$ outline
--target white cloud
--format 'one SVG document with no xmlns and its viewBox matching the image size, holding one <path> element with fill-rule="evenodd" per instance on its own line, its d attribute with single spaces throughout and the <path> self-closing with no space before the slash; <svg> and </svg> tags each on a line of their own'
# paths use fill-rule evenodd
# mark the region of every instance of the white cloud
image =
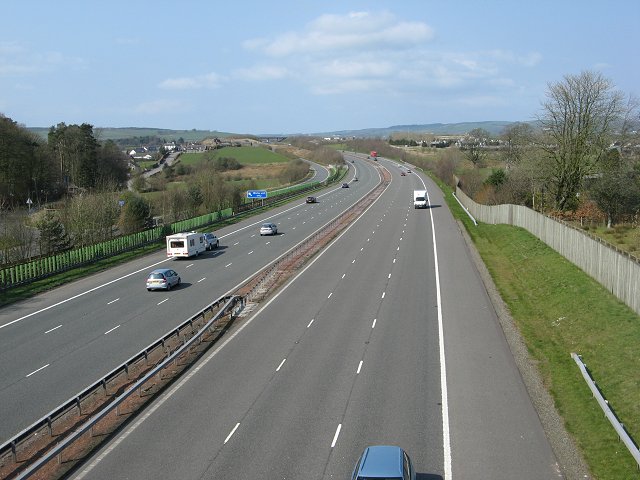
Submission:
<svg viewBox="0 0 640 480">
<path fill-rule="evenodd" d="M 221 76 L 215 73 L 206 74 L 189 77 L 168 78 L 162 81 L 159 85 L 160 88 L 174 90 L 186 90 L 208 88 L 218 88 L 223 80 Z"/>
<path fill-rule="evenodd" d="M 256 38 L 245 41 L 243 46 L 258 56 L 255 67 L 233 71 L 232 78 L 255 82 L 278 79 L 297 82 L 316 95 L 332 95 L 374 92 L 384 95 L 404 96 L 421 91 L 424 95 L 444 95 L 452 93 L 474 92 L 487 87 L 497 97 L 496 92 L 508 93 L 521 87 L 513 79 L 518 77 L 517 70 L 536 66 L 543 57 L 537 52 L 522 53 L 504 49 L 460 51 L 448 51 L 430 46 L 436 32 L 425 22 L 405 20 L 390 12 L 353 12 L 345 14 L 327 14 L 319 16 L 298 30 L 292 30 L 270 37 Z M 166 88 L 193 88 L 200 83 L 191 77 L 162 82 Z M 467 98 L 468 103 L 496 100 L 488 96 Z"/>
<path fill-rule="evenodd" d="M 344 15 L 323 15 L 310 23 L 303 32 L 287 32 L 273 39 L 253 39 L 244 43 L 246 48 L 261 51 L 269 56 L 280 57 L 303 54 L 316 54 L 321 53 L 340 54 L 346 51 L 391 49 L 398 48 L 405 49 L 433 38 L 433 30 L 423 22 L 407 22 L 399 21 L 394 15 L 387 13 L 354 12 Z"/>
<path fill-rule="evenodd" d="M 60 68 L 78 68 L 84 66 L 84 61 L 80 58 L 67 56 L 59 52 L 55 51 L 34 52 L 30 50 L 26 46 L 16 42 L 0 42 L 0 76 L 23 76 L 32 75 L 44 72 L 54 71 Z"/>
</svg>

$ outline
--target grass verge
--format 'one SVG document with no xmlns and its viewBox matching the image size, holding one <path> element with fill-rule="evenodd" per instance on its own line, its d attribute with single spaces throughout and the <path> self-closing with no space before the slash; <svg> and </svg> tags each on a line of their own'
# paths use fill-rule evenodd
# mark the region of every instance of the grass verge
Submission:
<svg viewBox="0 0 640 480">
<path fill-rule="evenodd" d="M 524 229 L 505 225 L 473 224 L 453 196 L 449 187 L 438 182 L 454 215 L 463 222 L 490 273 L 520 332 L 565 423 L 565 427 L 581 450 L 595 478 L 606 480 L 640 478 L 636 463 L 605 417 L 591 394 L 569 353 L 575 352 L 581 355 L 603 394 L 634 439 L 640 438 L 640 359 L 638 352 L 640 340 L 640 317 L 597 282 Z"/>
</svg>

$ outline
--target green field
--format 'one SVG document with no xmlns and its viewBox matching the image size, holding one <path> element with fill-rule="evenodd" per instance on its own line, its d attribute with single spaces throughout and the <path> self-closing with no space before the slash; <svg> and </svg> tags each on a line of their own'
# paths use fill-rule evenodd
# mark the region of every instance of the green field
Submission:
<svg viewBox="0 0 640 480">
<path fill-rule="evenodd" d="M 213 159 L 221 157 L 234 158 L 240 163 L 244 165 L 279 163 L 285 163 L 291 160 L 285 156 L 260 147 L 224 147 L 224 148 L 201 153 L 184 153 L 179 157 L 179 161 L 185 165 L 192 165 L 204 162 L 208 159 Z"/>
<path fill-rule="evenodd" d="M 581 355 L 603 394 L 634 439 L 640 439 L 640 358 L 637 351 L 640 340 L 640 317 L 597 282 L 525 230 L 506 225 L 473 224 L 452 196 L 449 188 L 441 184 L 451 211 L 464 223 L 525 341 L 529 351 L 537 365 L 568 430 L 572 434 L 583 453 L 595 478 L 606 480 L 640 478 L 636 463 L 602 412 L 587 386 L 570 354 L 574 352 Z"/>
</svg>

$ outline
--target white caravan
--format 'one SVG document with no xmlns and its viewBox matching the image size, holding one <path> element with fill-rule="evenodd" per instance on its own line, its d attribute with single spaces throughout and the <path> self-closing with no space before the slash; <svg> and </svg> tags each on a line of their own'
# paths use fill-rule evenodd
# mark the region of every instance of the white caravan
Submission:
<svg viewBox="0 0 640 480">
<path fill-rule="evenodd" d="M 171 258 L 187 258 L 196 255 L 196 256 L 207 249 L 207 243 L 203 233 L 193 232 L 188 232 L 166 236 L 167 256 Z"/>
</svg>

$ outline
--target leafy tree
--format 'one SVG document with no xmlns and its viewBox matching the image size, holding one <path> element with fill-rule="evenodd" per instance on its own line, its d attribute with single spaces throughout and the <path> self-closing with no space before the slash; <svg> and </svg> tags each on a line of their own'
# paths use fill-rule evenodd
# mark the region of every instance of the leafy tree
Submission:
<svg viewBox="0 0 640 480">
<path fill-rule="evenodd" d="M 578 75 L 567 75 L 562 82 L 549 84 L 546 101 L 542 105 L 542 113 L 539 118 L 544 135 L 540 144 L 551 163 L 552 176 L 550 182 L 556 207 L 561 210 L 575 209 L 578 202 L 577 195 L 581 190 L 585 176 L 593 173 L 611 143 L 614 132 L 628 116 L 628 109 L 632 106 L 626 102 L 623 93 L 614 90 L 611 82 L 598 73 L 586 71 Z"/>
<path fill-rule="evenodd" d="M 640 207 L 640 184 L 638 181 L 639 177 L 635 171 L 624 168 L 613 168 L 607 170 L 592 182 L 589 192 L 591 197 L 597 205 L 607 216 L 607 227 L 610 228 L 619 221 L 622 215 L 636 213 Z"/>
<path fill-rule="evenodd" d="M 35 225 L 39 231 L 39 237 L 40 251 L 41 255 L 47 255 L 59 252 L 68 249 L 70 245 L 70 241 L 66 232 L 63 224 L 57 214 L 51 210 L 45 210 L 43 214 L 36 220 Z"/>
<path fill-rule="evenodd" d="M 492 172 L 485 182 L 486 183 L 495 187 L 496 189 L 502 186 L 507 180 L 507 175 L 504 169 L 496 169 L 492 171 Z"/>
<path fill-rule="evenodd" d="M 141 197 L 131 192 L 125 192 L 123 196 L 124 204 L 121 208 L 119 220 L 119 226 L 122 233 L 125 234 L 133 233 L 144 229 L 150 216 L 151 209 L 149 203 Z"/>
<path fill-rule="evenodd" d="M 56 193 L 53 159 L 46 146 L 41 139 L 5 116 L 0 115 L 0 204 L 7 206 L 25 205 L 27 198 L 31 198 L 34 203 L 40 203 L 41 198 Z"/>
<path fill-rule="evenodd" d="M 99 148 L 97 159 L 97 169 L 95 173 L 95 182 L 96 186 L 103 190 L 110 190 L 112 191 L 125 185 L 128 178 L 128 158 L 112 140 L 108 140 Z"/>
<path fill-rule="evenodd" d="M 59 163 L 59 170 L 63 185 L 67 187 L 73 184 L 79 187 L 90 188 L 96 186 L 98 173 L 98 143 L 93 134 L 93 126 L 89 124 L 71 125 L 61 123 L 51 128 L 48 135 L 49 145 Z"/>
</svg>

